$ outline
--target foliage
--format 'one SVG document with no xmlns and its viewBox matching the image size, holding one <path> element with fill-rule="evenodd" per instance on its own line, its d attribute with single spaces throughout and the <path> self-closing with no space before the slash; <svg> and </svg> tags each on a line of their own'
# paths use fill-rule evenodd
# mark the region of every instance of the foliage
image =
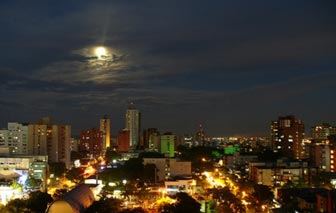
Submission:
<svg viewBox="0 0 336 213">
<path fill-rule="evenodd" d="M 74 161 L 78 159 L 81 159 L 82 157 L 81 153 L 80 153 L 76 151 L 71 151 L 71 161 Z"/>
<path fill-rule="evenodd" d="M 21 199 L 13 199 L 15 200 L 10 200 L 7 204 L 7 205 L 0 208 L 0 212 L 6 213 L 10 213 L 25 212 L 27 211 L 27 200 Z"/>
<path fill-rule="evenodd" d="M 194 199 L 186 193 L 182 192 L 176 194 L 176 202 L 172 202 L 171 200 L 167 199 L 162 200 L 159 204 L 158 208 L 158 212 L 177 213 L 181 213 L 190 212 L 195 213 L 200 212 L 200 203 L 199 203 Z"/>
<path fill-rule="evenodd" d="M 94 213 L 107 212 L 105 213 L 112 212 L 116 212 L 120 211 L 120 206 L 122 202 L 122 201 L 117 199 L 111 198 L 102 197 L 100 200 L 96 201 L 94 201 L 92 205 L 86 210 L 86 213 Z"/>
<path fill-rule="evenodd" d="M 64 188 L 62 189 L 56 189 L 53 195 L 52 196 L 54 200 L 55 200 L 59 198 L 64 194 L 68 192 L 68 190 Z"/>
<path fill-rule="evenodd" d="M 16 189 L 22 192 L 23 191 L 23 187 L 19 184 L 17 180 L 14 179 L 11 183 L 10 187 L 15 190 Z"/>
<path fill-rule="evenodd" d="M 114 149 L 109 148 L 106 152 L 105 155 L 105 160 L 109 162 L 113 161 L 111 160 L 116 160 L 121 158 L 120 152 L 119 154 L 118 152 L 113 150 Z"/>
<path fill-rule="evenodd" d="M 80 183 L 84 181 L 83 174 L 84 172 L 82 168 L 73 168 L 67 172 L 65 176 L 67 176 L 65 177 L 75 183 Z"/>
<path fill-rule="evenodd" d="M 55 177 L 62 177 L 66 171 L 66 167 L 64 163 L 60 162 L 52 162 L 54 163 L 49 163 L 49 172 L 50 174 L 54 174 Z"/>
<path fill-rule="evenodd" d="M 208 190 L 208 194 L 212 194 L 213 199 L 217 201 L 218 205 L 216 209 L 220 212 L 246 212 L 245 206 L 242 204 L 241 200 L 236 197 L 231 191 L 229 188 L 230 187 L 219 188 L 213 188 Z"/>
<path fill-rule="evenodd" d="M 258 156 L 258 160 L 261 161 L 269 162 L 273 162 L 280 158 L 282 155 L 282 153 L 280 151 L 275 153 L 274 151 L 269 148 L 265 148 L 265 149 L 259 152 Z"/>
<path fill-rule="evenodd" d="M 144 166 L 143 175 L 143 179 L 146 181 L 153 183 L 155 183 L 156 180 L 155 177 L 157 169 L 155 164 L 147 164 Z"/>
<path fill-rule="evenodd" d="M 142 179 L 143 178 L 144 168 L 141 158 L 132 158 L 125 162 L 125 164 L 117 168 L 112 168 L 106 169 L 102 172 L 100 173 L 100 177 L 103 181 L 105 183 L 113 181 L 117 182 L 122 180 L 125 179 L 132 182 L 138 179 Z"/>
<path fill-rule="evenodd" d="M 261 206 L 262 205 L 272 203 L 270 202 L 274 199 L 274 195 L 269 186 L 263 185 L 258 184 L 254 186 L 254 191 L 252 195 L 252 197 L 255 199 L 251 200 L 255 203 L 255 205 Z"/>
<path fill-rule="evenodd" d="M 50 194 L 38 191 L 34 191 L 36 192 L 32 192 L 29 194 L 29 198 L 27 201 L 27 208 L 30 209 L 30 212 L 39 213 L 44 213 L 49 203 L 51 203 L 53 200 Z"/>
<path fill-rule="evenodd" d="M 180 213 L 191 212 L 195 213 L 200 212 L 200 203 L 199 203 L 194 199 L 186 193 L 181 192 L 176 194 L 177 201 L 174 206 L 174 213 Z"/>
<path fill-rule="evenodd" d="M 29 188 L 37 188 L 41 186 L 41 180 L 37 179 L 36 180 L 33 176 L 29 176 L 25 182 L 25 185 Z"/>
<path fill-rule="evenodd" d="M 138 208 L 130 209 L 126 209 L 119 212 L 120 213 L 145 213 L 149 212 L 144 209 L 140 207 L 136 207 Z"/>
<path fill-rule="evenodd" d="M 213 161 L 215 158 L 213 155 L 214 152 L 222 152 L 224 151 L 213 147 L 205 147 L 201 146 L 188 148 L 189 147 L 183 146 L 178 146 L 177 150 L 180 153 L 179 158 L 186 161 L 191 161 L 192 163 L 192 170 L 198 170 L 201 172 L 213 169 Z M 205 161 L 202 159 L 206 159 Z"/>
</svg>

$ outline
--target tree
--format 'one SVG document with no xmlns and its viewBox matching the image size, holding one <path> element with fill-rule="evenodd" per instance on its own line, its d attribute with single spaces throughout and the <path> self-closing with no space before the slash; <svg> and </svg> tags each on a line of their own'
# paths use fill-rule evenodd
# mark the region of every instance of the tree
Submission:
<svg viewBox="0 0 336 213">
<path fill-rule="evenodd" d="M 194 199 L 186 193 L 182 192 L 178 193 L 176 195 L 177 202 L 174 205 L 174 213 L 181 213 L 190 212 L 195 213 L 200 212 L 200 203 L 199 203 Z"/>
<path fill-rule="evenodd" d="M 146 164 L 144 167 L 143 175 L 143 179 L 146 181 L 148 181 L 154 183 L 156 180 L 155 176 L 157 172 L 157 169 L 155 164 Z"/>
<path fill-rule="evenodd" d="M 138 208 L 130 209 L 126 209 L 119 212 L 120 213 L 145 213 L 149 212 L 140 207 L 136 207 Z"/>
<path fill-rule="evenodd" d="M 54 163 L 49 163 L 49 170 L 50 174 L 54 174 L 55 177 L 62 177 L 66 171 L 66 167 L 64 163 L 58 162 L 52 162 Z"/>
<path fill-rule="evenodd" d="M 56 189 L 53 195 L 52 196 L 54 200 L 55 200 L 59 198 L 63 195 L 68 192 L 68 190 L 64 188 L 65 189 Z"/>
<path fill-rule="evenodd" d="M 17 180 L 14 179 L 11 184 L 10 187 L 15 190 L 16 189 L 20 191 L 21 193 L 23 191 L 23 187 L 19 184 Z"/>
<path fill-rule="evenodd" d="M 76 160 L 83 158 L 82 157 L 81 153 L 80 153 L 76 151 L 71 151 L 71 160 L 72 162 Z"/>
<path fill-rule="evenodd" d="M 118 199 L 102 197 L 102 198 L 97 201 L 94 201 L 92 205 L 86 210 L 86 213 L 96 213 L 105 212 L 107 213 L 112 212 L 116 212 L 120 211 L 120 206 L 122 202 L 122 201 Z"/>
<path fill-rule="evenodd" d="M 38 191 L 34 191 L 36 192 L 31 192 L 27 201 L 27 208 L 30 209 L 31 212 L 38 213 L 44 213 L 49 203 L 51 203 L 53 200 L 50 194 Z"/>
<path fill-rule="evenodd" d="M 110 161 L 114 160 L 120 159 L 121 156 L 119 152 L 118 154 L 118 152 L 113 150 L 114 149 L 109 148 L 109 150 L 108 148 L 105 154 L 105 160 L 109 162 L 112 162 Z"/>
<path fill-rule="evenodd" d="M 79 168 L 73 168 L 67 172 L 65 176 L 66 176 L 67 179 L 71 180 L 71 181 L 76 183 L 80 183 L 84 181 L 83 174 L 84 173 L 83 169 Z"/>
<path fill-rule="evenodd" d="M 251 200 L 252 206 L 254 206 L 260 209 L 261 206 L 266 204 L 270 204 L 274 198 L 274 195 L 269 186 L 263 185 L 258 184 L 254 186 L 254 191 L 252 194 Z"/>
<path fill-rule="evenodd" d="M 0 212 L 7 213 L 12 213 L 23 212 L 27 212 L 27 201 L 23 199 L 13 199 L 15 200 L 10 200 L 7 204 L 7 205 L 0 209 Z"/>
<path fill-rule="evenodd" d="M 26 179 L 25 183 L 25 187 L 26 186 L 29 188 L 39 188 L 41 185 L 42 181 L 38 179 L 36 179 L 32 176 L 30 176 Z"/>
</svg>

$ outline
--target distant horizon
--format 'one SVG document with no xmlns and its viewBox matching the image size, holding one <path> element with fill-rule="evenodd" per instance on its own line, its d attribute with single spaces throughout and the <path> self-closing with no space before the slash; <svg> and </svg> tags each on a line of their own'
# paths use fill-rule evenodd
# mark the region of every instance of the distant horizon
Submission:
<svg viewBox="0 0 336 213">
<path fill-rule="evenodd" d="M 52 121 L 52 124 L 59 125 L 70 125 L 71 127 L 71 132 L 72 136 L 76 136 L 79 137 L 80 133 L 80 131 L 87 130 L 94 128 L 99 129 L 99 121 L 104 115 L 97 119 L 97 122 L 90 127 L 84 128 L 80 128 L 76 127 L 70 123 L 60 121 L 60 120 L 55 119 L 51 116 L 43 116 L 39 118 L 38 118 L 34 121 L 9 121 L 3 124 L 1 128 L 2 129 L 7 129 L 7 125 L 11 122 L 15 122 L 25 124 L 37 124 L 38 120 L 44 117 L 50 117 Z M 202 124 L 204 131 L 205 132 L 207 137 L 215 138 L 216 137 L 264 137 L 269 138 L 270 136 L 270 129 L 271 122 L 278 119 L 278 117 L 282 117 L 291 115 L 293 114 L 290 114 L 286 115 L 280 115 L 277 117 L 271 120 L 269 120 L 269 128 L 264 132 L 268 131 L 269 133 L 269 134 L 262 134 L 244 133 L 222 134 L 212 135 L 207 133 L 207 127 Z M 141 135 L 145 129 L 153 128 L 157 128 L 160 133 L 160 134 L 164 134 L 166 132 L 171 132 L 176 135 L 181 136 L 185 134 L 195 134 L 199 129 L 199 125 L 201 124 L 197 124 L 196 126 L 195 124 L 195 130 L 192 132 L 183 132 L 176 130 L 168 130 L 170 129 L 162 130 L 155 126 L 143 127 L 141 127 Z M 297 116 L 293 115 L 297 119 L 301 120 L 303 122 L 305 129 L 305 133 L 306 137 L 310 137 L 311 135 L 311 131 L 310 131 L 313 126 L 320 125 L 325 124 L 323 123 L 329 124 L 332 126 L 336 126 L 334 123 L 333 123 L 322 121 L 320 123 L 316 123 L 308 126 L 307 125 L 303 119 L 297 117 Z M 126 127 L 121 127 L 116 130 L 116 129 L 112 127 L 111 130 L 111 135 L 113 136 L 117 136 L 119 131 L 125 128 Z M 111 118 L 107 116 L 108 119 L 112 119 Z"/>
</svg>

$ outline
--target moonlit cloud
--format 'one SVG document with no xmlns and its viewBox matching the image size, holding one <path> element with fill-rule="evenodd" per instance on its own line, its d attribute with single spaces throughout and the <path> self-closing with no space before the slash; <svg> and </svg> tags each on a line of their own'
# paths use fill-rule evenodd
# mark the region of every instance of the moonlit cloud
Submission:
<svg viewBox="0 0 336 213">
<path fill-rule="evenodd" d="M 102 114 L 109 114 L 113 123 L 113 133 L 124 127 L 124 112 L 130 101 L 134 101 L 143 114 L 143 127 L 157 127 L 163 131 L 169 130 L 180 133 L 195 131 L 199 123 L 204 123 L 208 133 L 213 135 L 244 134 L 257 134 L 268 135 L 269 121 L 280 115 L 295 114 L 310 126 L 317 122 L 335 122 L 335 90 L 336 56 L 335 3 L 327 1 L 308 2 L 304 1 L 265 1 L 255 2 L 239 0 L 234 2 L 216 1 L 180 1 L 102 2 L 84 0 L 80 3 L 68 1 L 41 1 L 33 5 L 29 2 L 8 1 L 0 3 L 1 46 L 0 59 L 0 98 L 0 113 L 2 127 L 9 121 L 36 121 L 39 116 L 50 115 L 60 122 L 72 124 L 74 132 L 94 126 Z M 96 47 L 104 47 L 106 52 L 96 53 Z"/>
</svg>

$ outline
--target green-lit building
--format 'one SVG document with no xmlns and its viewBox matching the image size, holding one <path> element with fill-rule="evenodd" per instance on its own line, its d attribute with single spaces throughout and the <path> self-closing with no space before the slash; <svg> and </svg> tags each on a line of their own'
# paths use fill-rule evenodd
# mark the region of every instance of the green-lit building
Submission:
<svg viewBox="0 0 336 213">
<path fill-rule="evenodd" d="M 231 154 L 235 154 L 233 153 L 238 152 L 240 151 L 239 146 L 238 144 L 234 144 L 232 145 L 228 145 L 228 146 L 224 148 L 224 154 L 228 155 Z"/>
<path fill-rule="evenodd" d="M 163 154 L 164 154 L 168 157 L 174 157 L 175 145 L 176 140 L 176 136 L 171 133 L 165 133 L 165 134 L 161 136 L 160 145 L 160 153 Z"/>
</svg>

